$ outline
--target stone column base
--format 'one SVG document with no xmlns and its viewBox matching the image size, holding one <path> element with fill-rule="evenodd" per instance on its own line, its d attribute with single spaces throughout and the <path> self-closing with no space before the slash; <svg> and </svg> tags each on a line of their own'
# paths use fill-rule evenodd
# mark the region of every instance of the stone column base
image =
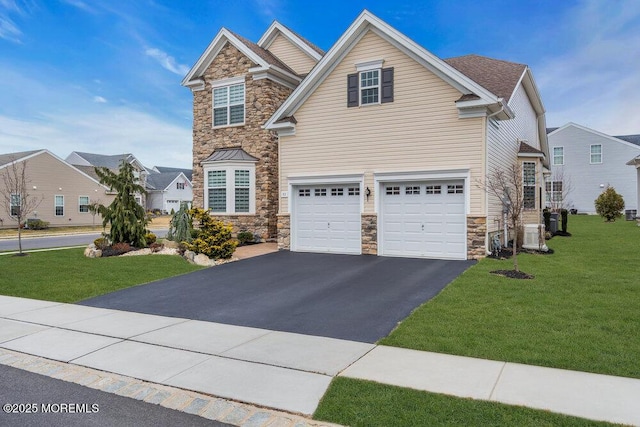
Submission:
<svg viewBox="0 0 640 427">
<path fill-rule="evenodd" d="M 487 232 L 486 217 L 467 216 L 467 259 L 478 259 L 486 257 L 487 254 L 486 249 L 486 240 Z"/>
<path fill-rule="evenodd" d="M 277 241 L 279 250 L 290 250 L 290 214 L 277 214 Z"/>
<path fill-rule="evenodd" d="M 377 255 L 377 214 L 373 213 L 363 213 L 361 216 L 361 248 L 362 254 L 371 255 Z"/>
</svg>

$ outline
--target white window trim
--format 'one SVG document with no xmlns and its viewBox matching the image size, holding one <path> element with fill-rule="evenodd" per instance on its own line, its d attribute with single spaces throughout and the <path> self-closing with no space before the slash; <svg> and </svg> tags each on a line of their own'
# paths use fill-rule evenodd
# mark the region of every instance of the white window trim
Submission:
<svg viewBox="0 0 640 427">
<path fill-rule="evenodd" d="M 356 69 L 359 73 L 364 71 L 368 71 L 378 69 L 382 69 L 383 64 L 384 60 L 382 59 L 375 59 L 377 60 L 372 60 L 355 64 L 356 65 Z"/>
<path fill-rule="evenodd" d="M 78 196 L 78 213 L 82 214 L 86 214 L 90 213 L 90 211 L 84 212 L 81 211 L 80 208 L 83 204 L 81 203 L 81 199 L 84 198 L 88 199 L 87 200 L 87 202 L 86 206 L 89 206 L 90 202 L 90 197 L 88 196 Z"/>
<path fill-rule="evenodd" d="M 602 164 L 603 162 L 603 148 L 602 144 L 591 144 L 590 147 L 590 164 Z M 593 162 L 592 159 L 593 154 L 594 155 L 593 150 L 592 152 L 594 146 L 599 146 L 600 148 L 600 154 L 599 152 L 600 157 L 600 161 L 598 162 Z"/>
<path fill-rule="evenodd" d="M 381 85 L 382 79 L 382 68 L 369 68 L 358 72 L 358 99 L 360 107 L 366 107 L 374 105 L 381 105 L 382 89 Z M 371 71 L 378 71 L 378 84 L 374 86 L 362 86 L 362 74 Z M 364 104 L 362 102 L 362 91 L 366 89 L 371 89 L 377 87 L 378 91 L 378 98 L 377 102 L 373 102 Z"/>
<path fill-rule="evenodd" d="M 564 164 L 564 146 L 557 146 L 552 148 L 552 158 L 553 166 L 563 166 Z M 561 158 L 562 156 L 562 162 L 560 163 L 555 163 L 555 157 L 556 159 L 555 150 L 557 148 L 558 148 L 562 149 L 562 153 Z"/>
<path fill-rule="evenodd" d="M 226 174 L 226 212 L 215 212 L 215 215 L 255 215 L 256 211 L 256 187 L 255 162 L 215 162 L 203 165 L 204 183 L 204 192 L 203 203 L 205 210 L 209 210 L 209 199 L 208 194 L 209 190 L 208 183 L 208 171 L 219 171 L 224 170 Z M 235 170 L 249 170 L 249 212 L 235 212 Z"/>
<path fill-rule="evenodd" d="M 66 215 L 64 215 L 65 208 L 64 195 L 54 195 L 54 216 L 58 217 L 62 217 Z M 58 197 L 62 197 L 62 206 L 61 204 L 62 209 L 62 213 L 60 216 L 57 212 L 57 207 L 59 207 L 59 205 L 57 205 L 57 199 Z"/>
<path fill-rule="evenodd" d="M 246 85 L 244 76 L 231 78 L 218 80 L 211 82 L 211 101 L 212 113 L 211 117 L 212 121 L 212 128 L 217 129 L 229 127 L 233 127 L 244 126 L 246 121 Z M 230 100 L 229 87 L 242 84 L 243 86 L 243 98 L 242 103 L 243 107 L 243 119 L 241 123 L 230 123 L 231 117 L 230 106 L 231 108 Z M 215 117 L 214 94 L 215 89 L 224 88 L 222 87 L 227 87 L 227 124 L 221 125 L 215 125 Z M 232 105 L 240 105 L 239 103 Z"/>
</svg>

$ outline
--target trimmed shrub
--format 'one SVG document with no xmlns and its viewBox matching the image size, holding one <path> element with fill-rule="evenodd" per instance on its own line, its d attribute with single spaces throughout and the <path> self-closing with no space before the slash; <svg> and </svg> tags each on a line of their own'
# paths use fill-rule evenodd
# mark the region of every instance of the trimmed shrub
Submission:
<svg viewBox="0 0 640 427">
<path fill-rule="evenodd" d="M 103 250 L 109 246 L 109 241 L 105 237 L 102 237 L 95 239 L 93 243 L 97 249 Z"/>
<path fill-rule="evenodd" d="M 563 233 L 567 233 L 568 212 L 567 210 L 568 209 L 561 209 L 561 212 L 560 210 L 562 224 L 561 228 Z"/>
<path fill-rule="evenodd" d="M 237 240 L 239 241 L 240 245 L 244 245 L 250 242 L 254 241 L 254 234 L 248 231 L 240 231 L 237 236 Z"/>
<path fill-rule="evenodd" d="M 545 208 L 543 211 L 543 216 L 545 228 L 545 230 L 550 230 L 551 226 L 550 227 L 551 221 L 551 213 L 549 209 Z"/>
<path fill-rule="evenodd" d="M 623 198 L 620 194 L 618 194 L 612 186 L 608 186 L 598 197 L 595 201 L 596 212 L 608 222 L 615 221 L 616 218 L 622 215 L 625 205 Z"/>
<path fill-rule="evenodd" d="M 157 239 L 157 237 L 154 233 L 148 232 L 150 233 L 145 234 L 145 239 L 148 246 L 149 244 L 149 246 L 155 243 Z"/>
<path fill-rule="evenodd" d="M 26 224 L 27 228 L 35 230 L 49 229 L 49 222 L 44 221 L 39 219 L 27 219 Z"/>
<path fill-rule="evenodd" d="M 191 210 L 192 218 L 196 220 L 199 224 L 197 231 L 196 238 L 191 242 L 184 242 L 187 249 L 195 252 L 204 254 L 213 259 L 227 259 L 231 257 L 239 242 L 232 238 L 232 225 L 224 223 L 211 217 L 208 211 L 197 208 Z"/>
</svg>

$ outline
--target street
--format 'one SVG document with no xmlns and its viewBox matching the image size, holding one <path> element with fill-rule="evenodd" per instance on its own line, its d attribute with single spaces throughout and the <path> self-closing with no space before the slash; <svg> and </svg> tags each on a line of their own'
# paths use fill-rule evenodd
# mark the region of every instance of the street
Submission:
<svg viewBox="0 0 640 427">
<path fill-rule="evenodd" d="M 28 250 L 50 248 L 88 245 L 102 235 L 99 233 L 94 233 L 90 234 L 66 235 L 43 237 L 34 237 L 22 238 L 22 244 L 23 250 Z M 18 238 L 14 239 L 0 239 L 0 251 L 18 251 Z M 166 236 L 168 229 L 150 230 L 160 238 Z"/>
</svg>

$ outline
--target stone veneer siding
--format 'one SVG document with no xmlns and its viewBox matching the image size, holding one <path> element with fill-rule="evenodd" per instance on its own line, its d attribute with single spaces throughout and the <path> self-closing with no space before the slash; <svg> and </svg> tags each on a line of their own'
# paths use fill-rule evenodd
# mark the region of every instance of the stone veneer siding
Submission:
<svg viewBox="0 0 640 427">
<path fill-rule="evenodd" d="M 373 213 L 365 213 L 361 215 L 361 226 L 362 234 L 361 241 L 362 249 L 362 254 L 371 255 L 377 255 L 377 214 Z"/>
<path fill-rule="evenodd" d="M 256 164 L 256 210 L 255 215 L 240 214 L 224 215 L 216 215 L 216 218 L 234 224 L 234 231 L 247 230 L 259 235 L 264 239 L 275 238 L 277 234 L 278 176 L 278 138 L 275 132 L 262 129 L 261 126 L 267 121 L 290 94 L 292 90 L 269 79 L 254 80 L 249 74 L 248 69 L 257 66 L 232 45 L 227 43 L 204 73 L 205 89 L 193 92 L 193 207 L 204 207 L 204 177 L 201 163 L 217 149 L 235 147 L 239 147 L 251 155 L 259 159 Z M 245 125 L 235 125 L 213 129 L 212 116 L 213 110 L 211 81 L 220 80 L 245 75 Z"/>
<path fill-rule="evenodd" d="M 277 237 L 278 249 L 283 250 L 290 250 L 290 214 L 278 214 L 277 217 L 278 221 L 277 222 Z"/>
<path fill-rule="evenodd" d="M 486 217 L 479 217 L 467 216 L 467 259 L 477 259 L 486 257 L 486 238 L 487 232 Z"/>
</svg>

